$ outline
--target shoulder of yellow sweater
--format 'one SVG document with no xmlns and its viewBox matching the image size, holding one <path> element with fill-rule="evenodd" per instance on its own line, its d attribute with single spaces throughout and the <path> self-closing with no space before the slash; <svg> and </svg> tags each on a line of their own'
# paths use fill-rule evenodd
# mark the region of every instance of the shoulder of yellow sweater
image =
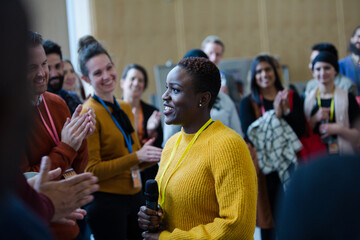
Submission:
<svg viewBox="0 0 360 240">
<path fill-rule="evenodd" d="M 170 146 L 171 148 L 175 145 L 175 141 L 176 142 L 178 138 L 181 133 L 181 131 L 178 132 L 174 134 L 169 138 L 165 144 L 164 149 L 168 147 L 166 146 Z"/>
<path fill-rule="evenodd" d="M 205 141 L 207 145 L 212 146 L 216 149 L 229 148 L 238 148 L 242 146 L 246 148 L 246 144 L 242 137 L 235 131 L 232 129 L 226 126 L 220 121 L 216 121 L 211 125 L 210 125 L 208 131 L 204 131 L 204 136 L 203 141 Z"/>
<path fill-rule="evenodd" d="M 86 112 L 88 107 L 92 108 L 95 112 L 96 114 L 97 110 L 97 109 L 101 109 L 104 107 L 101 104 L 91 97 L 90 98 L 86 100 L 83 104 L 83 106 L 82 113 Z"/>
<path fill-rule="evenodd" d="M 50 109 L 50 110 L 54 110 L 56 109 L 51 109 L 52 104 L 53 105 L 57 105 L 56 108 L 57 111 L 61 111 L 62 110 L 70 115 L 70 111 L 65 101 L 59 96 L 55 94 L 45 91 L 43 95 L 45 98 L 46 102 Z M 61 107 L 59 106 L 60 104 L 61 106 Z"/>
</svg>

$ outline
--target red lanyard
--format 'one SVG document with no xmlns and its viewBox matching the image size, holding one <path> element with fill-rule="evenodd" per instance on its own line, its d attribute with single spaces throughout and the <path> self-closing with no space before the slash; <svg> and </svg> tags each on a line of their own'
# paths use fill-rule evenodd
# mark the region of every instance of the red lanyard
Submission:
<svg viewBox="0 0 360 240">
<path fill-rule="evenodd" d="M 44 97 L 42 93 L 41 96 L 41 97 L 44 103 L 45 108 L 49 119 L 51 124 L 52 130 L 50 128 L 45 121 L 38 106 L 37 107 L 38 110 L 43 123 L 51 137 L 56 145 L 59 145 L 60 142 L 59 137 L 56 130 L 55 125 L 53 121 L 52 117 L 50 113 Z"/>
<path fill-rule="evenodd" d="M 261 94 L 259 96 L 261 103 L 261 110 L 263 116 L 265 114 L 265 110 L 263 100 L 263 98 Z"/>
</svg>

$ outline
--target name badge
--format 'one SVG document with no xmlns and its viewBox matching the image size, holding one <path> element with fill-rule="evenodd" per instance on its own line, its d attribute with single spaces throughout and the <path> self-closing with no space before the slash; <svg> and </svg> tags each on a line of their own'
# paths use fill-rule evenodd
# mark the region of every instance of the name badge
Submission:
<svg viewBox="0 0 360 240">
<path fill-rule="evenodd" d="M 337 154 L 339 153 L 339 149 L 338 142 L 332 142 L 334 143 L 329 143 L 328 145 L 330 155 L 331 154 Z"/>
<path fill-rule="evenodd" d="M 133 185 L 134 188 L 140 188 L 142 187 L 141 178 L 140 171 L 138 167 L 131 169 L 131 173 Z"/>
</svg>

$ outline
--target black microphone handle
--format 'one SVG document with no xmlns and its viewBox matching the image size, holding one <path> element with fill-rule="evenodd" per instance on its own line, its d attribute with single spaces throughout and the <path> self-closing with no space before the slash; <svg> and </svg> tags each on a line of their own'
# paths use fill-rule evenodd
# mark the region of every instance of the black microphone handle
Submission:
<svg viewBox="0 0 360 240">
<path fill-rule="evenodd" d="M 146 181 L 145 187 L 145 191 L 144 193 L 145 197 L 146 207 L 156 211 L 158 210 L 158 187 L 157 183 L 154 179 L 150 179 Z M 153 233 L 159 232 L 158 231 L 158 229 L 149 229 L 148 232 Z"/>
</svg>

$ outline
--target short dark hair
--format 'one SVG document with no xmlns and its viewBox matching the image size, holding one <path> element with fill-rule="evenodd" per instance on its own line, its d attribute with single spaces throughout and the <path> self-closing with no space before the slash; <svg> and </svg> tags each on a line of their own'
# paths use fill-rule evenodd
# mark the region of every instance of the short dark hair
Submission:
<svg viewBox="0 0 360 240">
<path fill-rule="evenodd" d="M 36 47 L 42 43 L 43 39 L 41 35 L 39 33 L 28 30 L 27 35 L 27 43 L 29 47 Z"/>
<path fill-rule="evenodd" d="M 204 51 L 199 49 L 192 49 L 190 50 L 185 54 L 183 58 L 192 57 L 203 57 L 208 59 L 208 57 Z"/>
<path fill-rule="evenodd" d="M 181 59 L 177 65 L 178 66 L 186 71 L 192 78 L 195 88 L 195 92 L 210 92 L 211 98 L 209 104 L 210 110 L 214 104 L 218 94 L 221 86 L 220 73 L 216 65 L 209 60 L 205 58 L 197 57 L 188 57 L 188 58 Z"/>
<path fill-rule="evenodd" d="M 130 64 L 126 66 L 123 71 L 122 75 L 122 79 L 125 79 L 129 70 L 134 69 L 138 70 L 143 74 L 144 78 L 145 85 L 144 88 L 146 89 L 148 85 L 148 78 L 147 73 L 145 69 L 145 68 L 140 65 L 136 64 Z"/>
<path fill-rule="evenodd" d="M 86 77 L 88 77 L 89 73 L 86 64 L 90 59 L 101 54 L 106 54 L 109 58 L 112 63 L 112 60 L 110 56 L 106 50 L 93 36 L 89 35 L 86 36 L 82 37 L 79 41 L 78 51 L 79 55 L 78 57 L 80 69 L 82 74 Z"/>
<path fill-rule="evenodd" d="M 313 45 L 311 49 L 313 51 L 317 51 L 322 52 L 324 51 L 332 53 L 338 60 L 338 52 L 336 48 L 333 44 L 326 42 L 321 42 L 323 43 L 318 43 Z"/>
<path fill-rule="evenodd" d="M 258 55 L 253 61 L 251 67 L 251 96 L 254 101 L 258 104 L 261 104 L 260 95 L 260 90 L 258 84 L 257 86 L 256 77 L 256 68 L 258 64 L 262 62 L 266 62 L 269 63 L 273 70 L 275 75 L 275 85 L 276 89 L 281 90 L 283 90 L 283 86 L 282 86 L 278 72 L 277 72 L 275 64 L 272 57 L 268 55 Z"/>
<path fill-rule="evenodd" d="M 48 39 L 49 40 L 46 40 L 42 41 L 42 44 L 44 48 L 46 55 L 48 55 L 54 53 L 59 55 L 61 60 L 63 59 L 62 56 L 61 47 L 56 43 Z"/>
</svg>

